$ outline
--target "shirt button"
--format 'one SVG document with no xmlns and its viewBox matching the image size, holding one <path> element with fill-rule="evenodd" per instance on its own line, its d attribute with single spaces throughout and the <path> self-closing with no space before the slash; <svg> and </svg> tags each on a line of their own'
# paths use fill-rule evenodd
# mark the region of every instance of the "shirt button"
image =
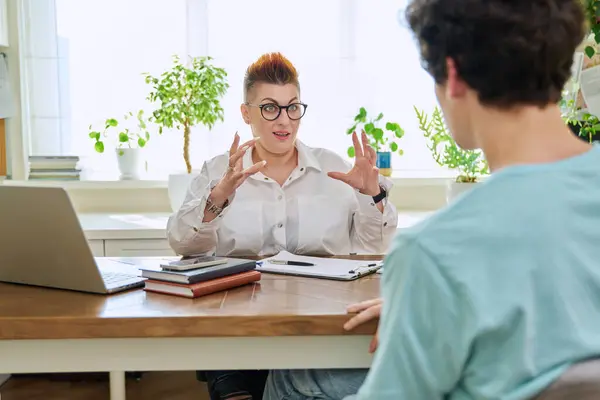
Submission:
<svg viewBox="0 0 600 400">
<path fill-rule="evenodd" d="M 194 227 L 192 228 L 194 232 L 198 232 L 198 228 L 196 227 Z"/>
<path fill-rule="evenodd" d="M 304 168 L 300 168 L 301 173 L 303 170 L 304 172 Z"/>
<path fill-rule="evenodd" d="M 280 200 L 281 200 L 283 196 L 281 195 L 279 195 L 277 199 Z"/>
<path fill-rule="evenodd" d="M 388 225 L 388 224 L 386 221 L 383 225 L 384 227 Z"/>
<path fill-rule="evenodd" d="M 264 177 L 264 180 L 267 181 L 270 179 L 268 177 Z"/>
<path fill-rule="evenodd" d="M 278 228 L 282 228 L 283 226 L 282 222 L 281 224 L 280 222 L 277 226 Z"/>
</svg>

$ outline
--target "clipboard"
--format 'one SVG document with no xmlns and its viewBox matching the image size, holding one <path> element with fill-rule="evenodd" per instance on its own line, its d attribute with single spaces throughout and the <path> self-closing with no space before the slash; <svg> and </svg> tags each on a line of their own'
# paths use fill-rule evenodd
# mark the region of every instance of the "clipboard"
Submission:
<svg viewBox="0 0 600 400">
<path fill-rule="evenodd" d="M 383 261 L 353 260 L 346 259 L 328 258 L 295 255 L 286 251 L 283 251 L 274 256 L 266 258 L 257 262 L 256 269 L 261 272 L 323 279 L 345 281 L 352 281 L 377 272 L 383 265 Z M 270 261 L 289 261 L 311 264 L 313 265 L 290 265 L 276 263 Z"/>
</svg>

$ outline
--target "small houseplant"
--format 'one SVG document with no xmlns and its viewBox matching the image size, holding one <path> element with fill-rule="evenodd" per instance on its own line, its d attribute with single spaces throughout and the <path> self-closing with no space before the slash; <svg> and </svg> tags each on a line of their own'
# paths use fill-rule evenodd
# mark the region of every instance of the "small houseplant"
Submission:
<svg viewBox="0 0 600 400">
<path fill-rule="evenodd" d="M 600 141 L 600 119 L 596 116 L 581 108 L 576 108 L 573 104 L 573 100 L 566 101 L 564 95 L 561 101 L 562 117 L 564 121 L 573 133 L 585 141 L 591 143 Z"/>
<path fill-rule="evenodd" d="M 219 101 L 225 94 L 229 86 L 226 80 L 227 74 L 225 70 L 212 65 L 212 58 L 207 56 L 194 58 L 190 57 L 189 64 L 183 65 L 178 56 L 173 56 L 173 64 L 170 69 L 162 73 L 158 78 L 146 73 L 144 81 L 152 87 L 147 99 L 157 106 L 152 114 L 155 121 L 159 126 L 159 133 L 163 133 L 163 128 L 173 128 L 183 131 L 183 157 L 186 168 L 186 173 L 180 174 L 170 174 L 169 179 L 169 193 L 173 210 L 178 209 L 183 201 L 185 193 L 192 178 L 192 166 L 189 155 L 190 136 L 192 127 L 199 124 L 204 126 L 211 130 L 216 123 L 224 120 L 224 111 Z"/>
<path fill-rule="evenodd" d="M 89 137 L 94 140 L 94 150 L 99 153 L 104 153 L 105 149 L 105 142 L 109 141 L 115 141 L 115 148 L 121 179 L 139 179 L 143 169 L 143 159 L 141 155 L 141 151 L 146 145 L 150 138 L 148 127 L 149 120 L 146 118 L 143 110 L 139 110 L 136 114 L 129 112 L 124 116 L 122 125 L 116 118 L 110 118 L 106 119 L 102 130 L 93 130 L 92 124 L 89 127 Z M 111 140 L 110 132 L 114 131 L 115 136 Z M 136 120 L 133 124 L 130 121 Z"/>
<path fill-rule="evenodd" d="M 600 141 L 600 120 L 597 116 L 590 113 L 584 100 L 581 90 L 581 83 L 577 75 L 578 68 L 586 69 L 596 66 L 600 61 L 600 54 L 596 53 L 592 59 L 576 51 L 572 69 L 574 73 L 563 89 L 559 103 L 563 120 L 575 135 L 585 141 L 590 143 Z M 589 46 L 595 51 L 593 47 L 587 45 L 586 50 Z"/>
<path fill-rule="evenodd" d="M 381 113 L 375 118 L 369 118 L 367 111 L 364 107 L 360 107 L 358 114 L 354 118 L 354 124 L 345 132 L 349 135 L 356 131 L 361 126 L 368 138 L 370 146 L 373 147 L 377 155 L 376 165 L 382 175 L 390 176 L 392 172 L 391 159 L 391 154 L 396 151 L 399 155 L 403 155 L 403 151 L 395 141 L 404 137 L 404 131 L 398 123 L 392 122 L 386 122 L 383 128 L 379 127 L 385 114 Z M 355 150 L 353 146 L 350 146 L 347 151 L 349 157 L 355 157 Z"/>
<path fill-rule="evenodd" d="M 564 88 L 560 104 L 563 119 L 574 134 L 583 140 L 590 143 L 600 141 L 600 119 L 588 111 L 580 91 L 580 83 L 571 78 L 571 80 Z M 581 49 L 584 55 L 583 65 L 583 69 L 591 68 L 600 65 L 600 59 L 599 47 L 600 43 L 600 1 L 596 0 L 582 0 L 583 5 L 589 30 L 587 38 L 583 41 Z"/>
<path fill-rule="evenodd" d="M 448 202 L 458 195 L 458 194 L 471 188 L 473 184 L 477 183 L 482 176 L 489 173 L 488 165 L 480 150 L 465 150 L 460 148 L 451 135 L 444 121 L 444 118 L 439 107 L 435 107 L 431 115 L 431 117 L 424 112 L 414 107 L 418 121 L 418 126 L 427 141 L 427 145 L 431 152 L 434 159 L 438 165 L 457 171 L 458 173 L 456 177 L 449 185 L 447 191 L 447 200 Z"/>
</svg>

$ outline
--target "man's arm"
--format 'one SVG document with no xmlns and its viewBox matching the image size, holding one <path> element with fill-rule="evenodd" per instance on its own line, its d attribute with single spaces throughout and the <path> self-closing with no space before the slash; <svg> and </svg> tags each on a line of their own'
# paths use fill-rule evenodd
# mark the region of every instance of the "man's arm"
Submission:
<svg viewBox="0 0 600 400">
<path fill-rule="evenodd" d="M 412 400 L 423 399 L 432 400 L 441 399 L 454 388 L 458 381 L 469 353 L 470 340 L 468 336 L 470 313 L 458 289 L 442 272 L 440 266 L 431 254 L 422 248 L 417 239 L 411 235 L 401 234 L 396 239 L 386 260 L 382 280 L 383 305 L 379 328 L 379 343 L 371 369 L 357 397 L 360 400 L 374 399 L 383 400 Z"/>
</svg>

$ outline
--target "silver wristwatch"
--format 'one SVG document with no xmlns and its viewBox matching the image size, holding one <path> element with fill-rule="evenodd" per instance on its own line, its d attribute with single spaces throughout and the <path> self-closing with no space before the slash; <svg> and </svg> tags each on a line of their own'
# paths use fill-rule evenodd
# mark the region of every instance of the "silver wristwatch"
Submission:
<svg viewBox="0 0 600 400">
<path fill-rule="evenodd" d="M 205 210 L 217 216 L 221 214 L 223 210 L 228 204 L 229 200 L 226 200 L 222 207 L 220 207 L 212 202 L 209 195 L 206 201 L 206 206 Z"/>
</svg>

